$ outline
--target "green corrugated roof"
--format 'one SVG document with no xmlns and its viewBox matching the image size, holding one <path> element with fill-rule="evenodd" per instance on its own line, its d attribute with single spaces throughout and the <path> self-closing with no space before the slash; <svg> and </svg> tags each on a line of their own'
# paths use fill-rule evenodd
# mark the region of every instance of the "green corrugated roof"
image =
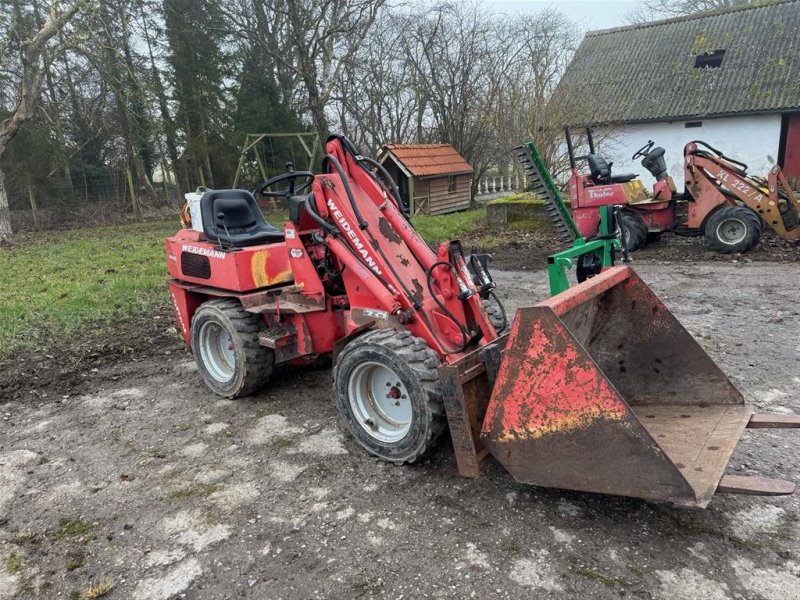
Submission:
<svg viewBox="0 0 800 600">
<path fill-rule="evenodd" d="M 800 0 L 785 0 L 744 6 L 702 14 L 587 33 L 556 89 L 548 107 L 564 113 L 564 124 L 611 123 L 698 118 L 746 113 L 766 113 L 800 110 Z M 726 51 L 720 68 L 694 69 L 696 56 L 721 49 Z"/>
</svg>

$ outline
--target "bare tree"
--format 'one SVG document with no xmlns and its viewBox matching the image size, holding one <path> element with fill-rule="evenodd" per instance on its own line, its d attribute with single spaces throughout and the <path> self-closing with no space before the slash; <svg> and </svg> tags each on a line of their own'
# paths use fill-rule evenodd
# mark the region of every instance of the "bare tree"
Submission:
<svg viewBox="0 0 800 600">
<path fill-rule="evenodd" d="M 626 18 L 631 23 L 640 23 L 660 19 L 694 14 L 711 10 L 727 8 L 738 5 L 750 4 L 760 0 L 642 0 L 627 14 Z"/>
<path fill-rule="evenodd" d="M 360 147 L 374 155 L 386 143 L 404 143 L 412 141 L 418 135 L 417 126 L 419 115 L 425 112 L 425 96 L 419 92 L 418 73 L 398 50 L 406 33 L 405 26 L 407 21 L 393 12 L 385 11 L 377 20 L 364 44 L 349 62 L 345 62 L 335 91 L 334 104 L 342 131 Z"/>
<path fill-rule="evenodd" d="M 21 66 L 21 76 L 16 107 L 10 116 L 0 122 L 0 158 L 5 151 L 9 143 L 17 134 L 24 123 L 33 116 L 38 102 L 41 96 L 46 77 L 54 59 L 64 50 L 65 46 L 60 44 L 50 48 L 48 44 L 77 13 L 87 8 L 88 4 L 82 1 L 77 1 L 67 7 L 62 12 L 60 0 L 51 0 L 48 17 L 44 24 L 32 37 L 21 44 L 20 62 Z M 7 192 L 3 173 L 0 169 L 0 241 L 9 241 L 13 235 Z"/>
<path fill-rule="evenodd" d="M 503 29 L 507 34 L 503 66 L 493 73 L 491 104 L 488 112 L 503 155 L 510 159 L 512 149 L 528 138 L 533 140 L 549 165 L 555 166 L 558 172 L 565 162 L 561 156 L 562 125 L 570 119 L 566 106 L 549 103 L 550 98 L 573 55 L 578 42 L 578 36 L 572 23 L 559 11 L 549 8 L 536 14 L 518 15 L 503 23 Z"/>
<path fill-rule="evenodd" d="M 402 48 L 406 59 L 415 71 L 416 92 L 424 98 L 424 111 L 418 115 L 420 137 L 452 144 L 474 167 L 477 179 L 496 159 L 496 137 L 486 111 L 497 88 L 493 83 L 492 74 L 503 68 L 505 43 L 497 20 L 491 19 L 477 3 L 443 3 L 434 7 L 420 17 L 416 12 L 406 15 L 404 27 L 406 33 L 402 40 Z"/>
<path fill-rule="evenodd" d="M 250 4 L 240 1 L 235 9 L 223 8 L 236 28 L 249 36 L 255 22 L 258 27 L 256 39 L 278 67 L 278 80 L 287 94 L 294 84 L 301 83 L 303 95 L 298 99 L 309 114 L 315 130 L 326 138 L 330 130 L 328 111 L 340 73 L 362 46 L 372 25 L 386 0 L 250 0 Z"/>
</svg>

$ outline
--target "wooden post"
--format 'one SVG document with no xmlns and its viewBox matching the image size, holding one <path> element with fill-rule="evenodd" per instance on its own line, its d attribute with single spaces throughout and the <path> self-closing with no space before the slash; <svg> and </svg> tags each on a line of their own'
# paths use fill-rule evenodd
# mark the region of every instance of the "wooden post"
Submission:
<svg viewBox="0 0 800 600">
<path fill-rule="evenodd" d="M 38 209 L 32 185 L 31 186 L 30 181 L 27 185 L 28 194 L 35 228 L 39 230 L 40 224 L 38 212 Z"/>
<path fill-rule="evenodd" d="M 141 220 L 141 211 L 136 193 L 131 169 L 129 167 L 127 170 L 127 179 L 129 191 L 131 197 L 131 201 L 134 213 L 137 220 Z"/>
</svg>

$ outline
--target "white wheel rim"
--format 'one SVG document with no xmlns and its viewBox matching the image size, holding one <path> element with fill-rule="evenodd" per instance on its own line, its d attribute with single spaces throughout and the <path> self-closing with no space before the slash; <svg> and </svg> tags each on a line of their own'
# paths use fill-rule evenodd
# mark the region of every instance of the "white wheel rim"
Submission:
<svg viewBox="0 0 800 600">
<path fill-rule="evenodd" d="M 373 438 L 385 443 L 394 443 L 405 437 L 410 429 L 413 413 L 409 396 L 406 386 L 393 370 L 377 362 L 368 361 L 358 365 L 351 373 L 348 382 L 348 396 L 351 409 L 356 420 L 365 432 Z"/>
<path fill-rule="evenodd" d="M 717 226 L 716 233 L 717 238 L 723 243 L 727 245 L 735 245 L 743 241 L 747 234 L 747 225 L 743 220 L 735 218 L 727 218 Z"/>
<path fill-rule="evenodd" d="M 209 374 L 217 381 L 221 383 L 227 383 L 233 379 L 236 362 L 233 341 L 229 333 L 219 323 L 212 321 L 203 323 L 198 334 L 201 359 Z"/>
</svg>

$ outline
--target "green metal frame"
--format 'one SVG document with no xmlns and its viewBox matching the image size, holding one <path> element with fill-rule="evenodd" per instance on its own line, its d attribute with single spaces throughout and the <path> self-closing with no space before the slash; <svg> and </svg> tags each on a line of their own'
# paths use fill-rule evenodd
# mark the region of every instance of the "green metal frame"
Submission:
<svg viewBox="0 0 800 600">
<path fill-rule="evenodd" d="M 588 253 L 594 254 L 599 260 L 602 268 L 613 266 L 615 259 L 615 252 L 622 249 L 621 243 L 616 235 L 616 231 L 611 231 L 615 207 L 611 206 L 602 207 L 600 211 L 600 225 L 597 237 L 588 241 L 581 235 L 572 217 L 570 210 L 562 199 L 561 194 L 534 143 L 530 139 L 523 144 L 536 168 L 553 206 L 557 209 L 568 234 L 573 238 L 572 246 L 549 257 L 547 268 L 551 297 L 569 289 L 570 285 L 567 272 L 573 265 L 573 259 L 578 258 Z"/>
<path fill-rule="evenodd" d="M 598 238 L 588 241 L 578 235 L 570 248 L 549 256 L 547 268 L 551 296 L 554 296 L 570 288 L 567 272 L 573 265 L 573 259 L 588 253 L 594 253 L 600 261 L 602 268 L 613 266 L 615 261 L 615 252 L 623 249 L 620 240 L 610 230 L 610 224 L 612 220 L 613 206 L 607 206 L 600 210 L 601 219 Z M 568 212 L 568 222 L 574 226 L 574 222 Z M 563 202 L 559 198 L 558 202 L 563 206 Z"/>
</svg>

